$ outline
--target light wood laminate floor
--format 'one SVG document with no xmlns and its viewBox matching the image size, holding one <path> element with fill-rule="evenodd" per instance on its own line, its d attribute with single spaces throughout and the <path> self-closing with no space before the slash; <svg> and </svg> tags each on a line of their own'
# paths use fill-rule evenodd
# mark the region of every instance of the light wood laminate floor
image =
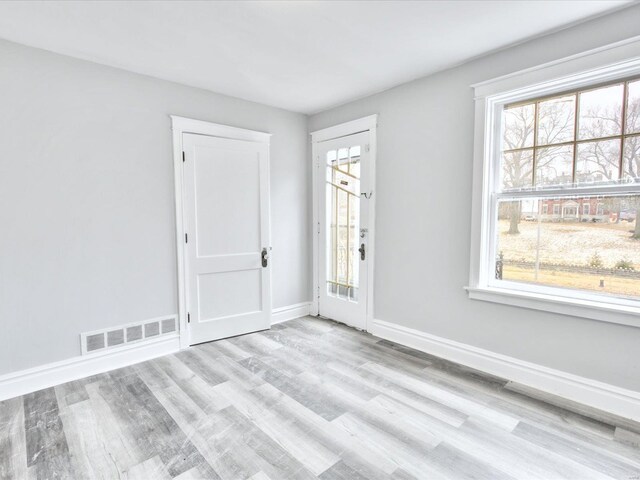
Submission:
<svg viewBox="0 0 640 480">
<path fill-rule="evenodd" d="M 272 330 L 200 345 L 177 354 L 40 391 L 0 403 L 0 478 L 27 479 L 31 478 L 244 479 L 262 480 L 301 479 L 519 479 L 640 479 L 640 450 L 612 439 L 614 428 L 505 389 L 505 382 L 329 321 L 309 317 L 274 326 Z"/>
</svg>

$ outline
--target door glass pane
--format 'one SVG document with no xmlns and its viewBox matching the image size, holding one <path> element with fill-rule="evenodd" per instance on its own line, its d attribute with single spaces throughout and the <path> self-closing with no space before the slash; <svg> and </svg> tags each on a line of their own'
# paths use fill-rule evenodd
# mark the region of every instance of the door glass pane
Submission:
<svg viewBox="0 0 640 480">
<path fill-rule="evenodd" d="M 326 230 L 328 235 L 326 256 L 327 262 L 327 294 L 348 301 L 357 301 L 358 297 L 359 277 L 359 264 L 360 200 L 360 146 L 354 146 L 350 148 L 342 148 L 328 152 L 326 158 L 326 220 L 329 226 Z"/>
</svg>

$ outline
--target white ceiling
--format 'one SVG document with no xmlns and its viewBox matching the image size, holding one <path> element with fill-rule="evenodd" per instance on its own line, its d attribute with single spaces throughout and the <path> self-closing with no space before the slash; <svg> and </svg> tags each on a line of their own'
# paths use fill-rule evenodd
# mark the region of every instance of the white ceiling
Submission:
<svg viewBox="0 0 640 480">
<path fill-rule="evenodd" d="M 0 37 L 13 41 L 92 61 L 302 113 L 314 113 L 443 69 L 517 42 L 625 6 L 626 1 L 535 0 L 517 1 L 490 0 L 480 1 L 413 1 L 300 1 L 212 2 L 166 1 L 44 2 L 0 1 Z"/>
</svg>

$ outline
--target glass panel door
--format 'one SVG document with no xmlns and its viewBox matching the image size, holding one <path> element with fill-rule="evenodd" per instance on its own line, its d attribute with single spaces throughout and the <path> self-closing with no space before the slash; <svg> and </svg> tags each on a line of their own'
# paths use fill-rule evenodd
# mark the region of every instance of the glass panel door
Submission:
<svg viewBox="0 0 640 480">
<path fill-rule="evenodd" d="M 365 132 L 321 143 L 319 162 L 320 217 L 321 221 L 320 229 L 319 288 L 320 314 L 348 324 L 364 328 L 366 313 L 366 285 L 364 285 L 367 255 L 366 187 L 367 157 L 366 149 L 369 133 Z"/>
<path fill-rule="evenodd" d="M 360 222 L 360 157 L 361 147 L 357 145 L 350 148 L 343 148 L 331 150 L 326 153 L 326 207 L 329 213 L 330 228 L 326 231 L 330 239 L 326 242 L 327 254 L 326 270 L 327 272 L 326 287 L 328 295 L 351 301 L 357 300 L 359 284 L 359 263 L 357 259 L 359 246 Z"/>
</svg>

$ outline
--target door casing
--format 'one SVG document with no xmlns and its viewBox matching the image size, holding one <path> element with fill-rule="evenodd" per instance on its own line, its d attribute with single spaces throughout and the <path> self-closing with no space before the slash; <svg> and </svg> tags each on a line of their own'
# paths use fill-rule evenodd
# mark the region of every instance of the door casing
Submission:
<svg viewBox="0 0 640 480">
<path fill-rule="evenodd" d="M 312 302 L 310 311 L 311 315 L 318 315 L 319 311 L 320 270 L 319 259 L 320 254 L 319 247 L 319 241 L 321 214 L 321 206 L 319 200 L 319 179 L 326 173 L 320 167 L 318 143 L 324 141 L 368 131 L 370 135 L 369 167 L 370 171 L 369 206 L 369 232 L 367 246 L 368 265 L 367 274 L 367 288 L 366 325 L 365 330 L 369 331 L 373 324 L 374 316 L 375 225 L 376 183 L 377 133 L 377 114 L 368 116 L 316 131 L 311 133 L 312 147 L 313 223 L 313 283 Z"/>
<path fill-rule="evenodd" d="M 180 331 L 180 349 L 187 349 L 190 345 L 190 331 L 187 319 L 187 299 L 185 225 L 183 205 L 184 205 L 183 178 L 183 134 L 188 133 L 206 135 L 223 138 L 264 143 L 269 147 L 271 134 L 262 132 L 249 130 L 171 115 L 173 143 L 175 200 L 176 228 L 176 255 L 178 278 L 178 312 Z M 270 252 L 270 261 L 272 261 L 272 252 Z M 270 237 L 267 244 L 271 245 Z M 266 196 L 271 197 L 268 191 Z"/>
</svg>

